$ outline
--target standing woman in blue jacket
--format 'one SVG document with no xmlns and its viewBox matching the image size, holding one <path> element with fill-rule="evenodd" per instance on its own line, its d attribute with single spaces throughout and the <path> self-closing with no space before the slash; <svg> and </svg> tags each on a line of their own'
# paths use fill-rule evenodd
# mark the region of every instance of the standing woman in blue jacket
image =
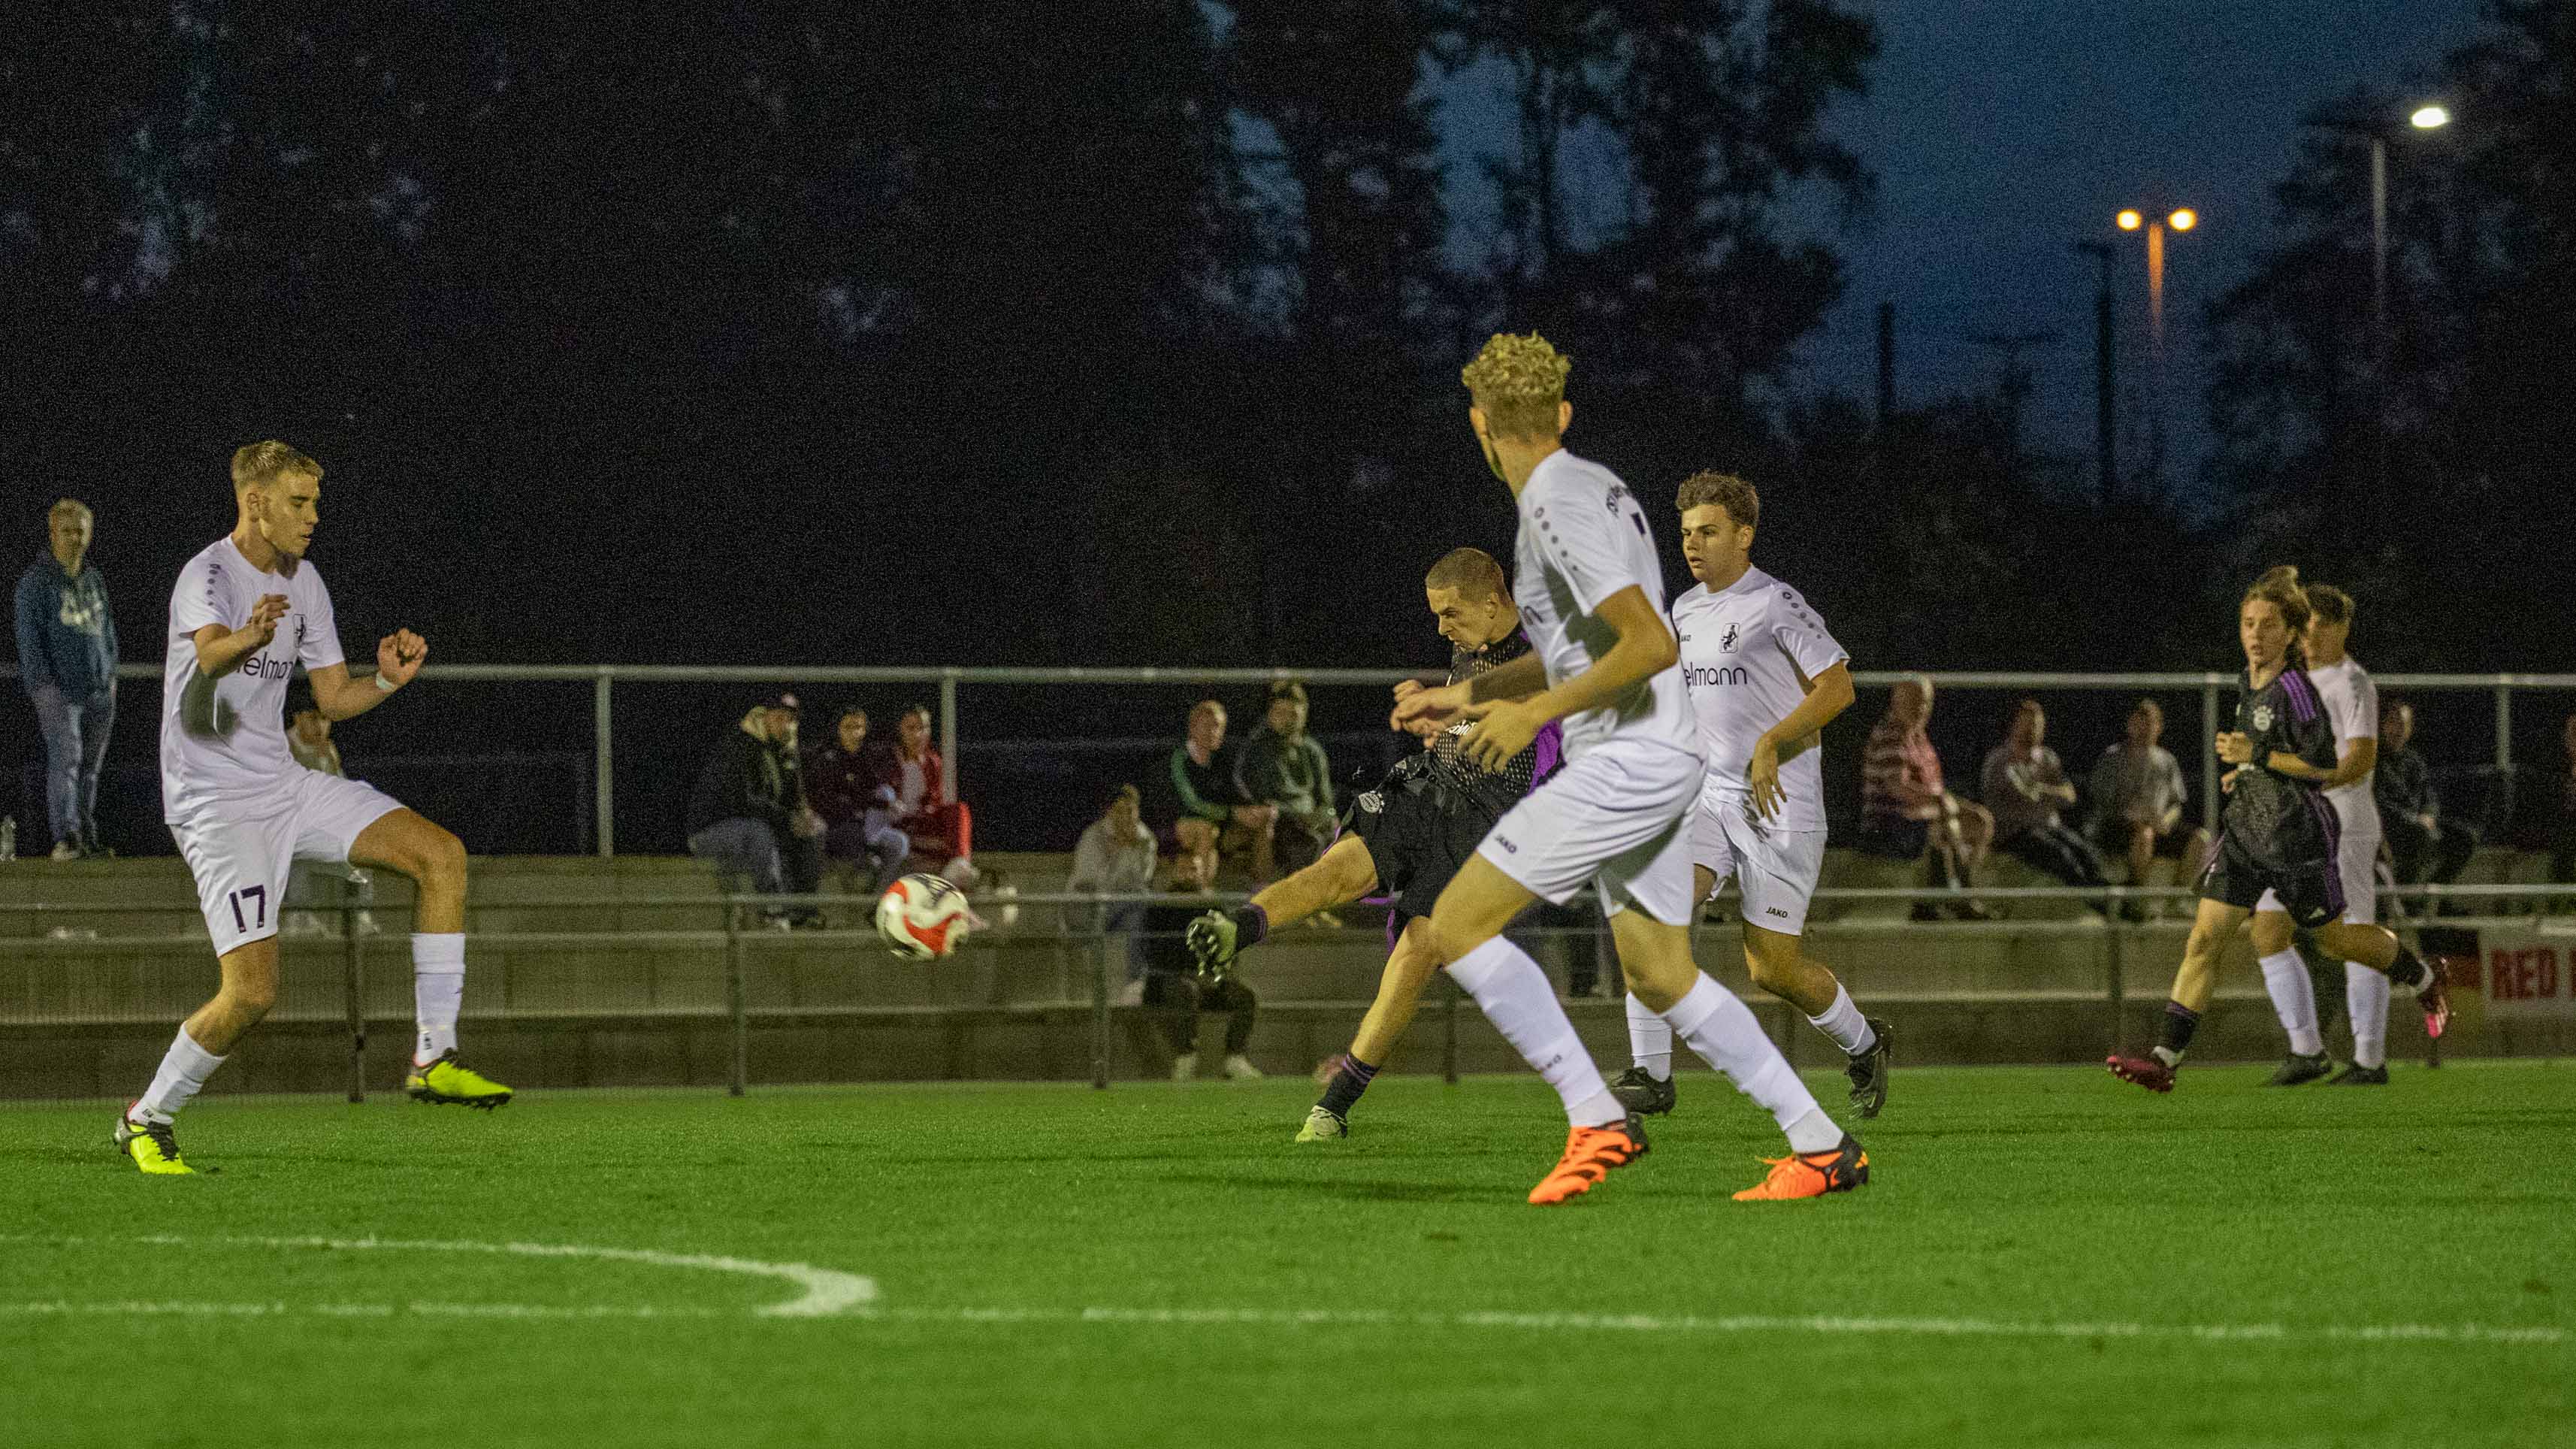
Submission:
<svg viewBox="0 0 2576 1449">
<path fill-rule="evenodd" d="M 115 717 L 117 635 L 103 574 L 85 561 L 95 527 L 91 509 L 75 499 L 63 498 L 49 510 L 50 552 L 36 560 L 19 581 L 15 597 L 16 644 L 22 680 L 33 703 L 47 750 L 47 794 L 55 861 L 109 853 L 97 835 L 96 800 L 100 772 Z"/>
</svg>

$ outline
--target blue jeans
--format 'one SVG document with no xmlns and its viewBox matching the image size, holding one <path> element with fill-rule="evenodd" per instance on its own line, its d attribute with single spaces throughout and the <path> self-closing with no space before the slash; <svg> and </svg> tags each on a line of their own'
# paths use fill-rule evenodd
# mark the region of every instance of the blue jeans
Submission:
<svg viewBox="0 0 2576 1449">
<path fill-rule="evenodd" d="M 690 854 L 713 864 L 722 876 L 748 878 L 754 891 L 763 894 L 782 894 L 782 864 L 776 836 L 767 822 L 745 816 L 716 821 L 687 838 Z"/>
<path fill-rule="evenodd" d="M 910 850 L 910 838 L 890 824 L 890 816 L 884 811 L 869 811 L 862 817 L 831 822 L 824 840 L 824 849 L 832 859 L 855 865 L 865 861 L 871 873 L 869 894 L 880 894 L 895 878 Z"/>
<path fill-rule="evenodd" d="M 112 683 L 87 697 L 69 696 L 55 686 L 39 684 L 29 688 L 47 753 L 46 781 L 49 821 L 55 841 L 77 839 L 94 848 L 98 843 L 96 800 L 100 772 L 115 718 L 115 691 Z"/>
</svg>

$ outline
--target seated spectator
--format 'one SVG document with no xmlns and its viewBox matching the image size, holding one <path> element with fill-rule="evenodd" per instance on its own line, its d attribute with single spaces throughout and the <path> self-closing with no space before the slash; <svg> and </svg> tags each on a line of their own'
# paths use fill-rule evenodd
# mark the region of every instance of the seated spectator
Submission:
<svg viewBox="0 0 2576 1449">
<path fill-rule="evenodd" d="M 2089 780 L 2091 834 L 2104 854 L 2127 861 L 2127 885 L 2146 886 L 2152 862 L 2159 857 L 2178 861 L 2178 879 L 2187 883 L 2200 873 L 2212 843 L 2207 829 L 2185 825 L 2186 779 L 2178 760 L 2158 744 L 2164 724 L 2161 708 L 2153 699 L 2140 698 L 2126 720 L 2123 739 L 2104 749 Z M 2144 902 L 2129 902 L 2121 914 L 2139 921 L 2147 915 Z"/>
<path fill-rule="evenodd" d="M 834 741 L 812 752 L 804 770 L 807 799 L 824 823 L 823 850 L 828 858 L 864 871 L 864 894 L 879 895 L 893 882 L 910 850 L 910 840 L 892 824 L 897 803 L 893 789 L 874 780 L 863 752 L 869 721 L 865 710 L 851 705 L 838 717 Z"/>
<path fill-rule="evenodd" d="M 1165 1012 L 1165 1028 L 1174 1053 L 1172 1080 L 1194 1080 L 1200 1063 L 1196 1047 L 1200 1013 L 1223 1013 L 1228 1016 L 1222 1073 L 1230 1080 L 1252 1080 L 1264 1076 L 1244 1055 L 1254 1026 L 1258 996 L 1232 973 L 1203 976 L 1183 937 L 1189 923 L 1207 908 L 1203 900 L 1190 904 L 1152 907 L 1145 913 L 1146 953 L 1142 1004 Z M 1217 855 L 1212 849 L 1174 857 L 1168 891 L 1197 899 L 1214 885 Z"/>
<path fill-rule="evenodd" d="M 793 739 L 797 706 L 792 694 L 752 707 L 713 749 L 689 798 L 685 820 L 689 853 L 711 863 L 729 882 L 745 879 L 758 894 L 779 895 L 787 890 L 782 844 L 795 836 L 797 798 L 788 793 L 795 782 L 780 768 L 780 741 Z M 785 911 L 766 911 L 763 918 L 782 929 L 790 922 Z"/>
<path fill-rule="evenodd" d="M 298 857 L 292 862 L 280 926 L 287 935 L 337 935 L 336 915 L 343 909 L 354 909 L 351 928 L 357 935 L 377 935 L 381 929 L 372 916 L 372 876 L 363 868 L 344 862 L 332 863 Z M 291 719 L 287 742 L 291 756 L 306 769 L 337 777 L 345 777 L 341 755 L 332 736 L 332 722 L 313 704 L 308 687 L 299 686 L 298 706 Z"/>
<path fill-rule="evenodd" d="M 1274 842 L 1276 807 L 1245 802 L 1235 792 L 1231 760 L 1222 753 L 1229 720 L 1223 705 L 1213 699 L 1202 699 L 1191 709 L 1183 742 L 1172 751 L 1158 793 L 1159 813 L 1169 821 L 1172 846 L 1183 855 L 1227 853 L 1248 856 L 1250 873 L 1256 884 L 1266 884 L 1275 877 Z"/>
<path fill-rule="evenodd" d="M 869 748 L 870 776 L 873 785 L 890 789 L 894 800 L 892 826 L 907 836 L 912 854 L 961 888 L 973 889 L 978 877 L 972 862 L 972 814 L 966 802 L 943 799 L 944 760 L 931 742 L 932 713 L 928 705 L 914 704 L 900 716 L 896 742 Z"/>
<path fill-rule="evenodd" d="M 1135 786 L 1122 784 L 1111 793 L 1101 817 L 1085 829 L 1078 841 L 1066 890 L 1111 895 L 1150 894 L 1158 856 L 1155 839 L 1141 821 L 1141 797 Z M 1097 926 L 1102 932 L 1125 934 L 1130 979 L 1140 976 L 1146 965 L 1141 941 L 1135 934 L 1141 927 L 1145 906 L 1141 903 L 1111 903 L 1102 909 Z"/>
<path fill-rule="evenodd" d="M 2475 821 L 2442 818 L 2441 799 L 2423 754 L 2413 749 L 2415 720 L 2411 704 L 2393 695 L 2383 700 L 2380 715 L 2379 749 L 2373 790 L 2395 882 L 2402 887 L 2456 882 L 2482 841 Z M 2418 908 L 2410 899 L 2408 909 Z"/>
<path fill-rule="evenodd" d="M 2036 699 L 2025 699 L 2017 706 L 2006 741 L 1989 752 L 1982 769 L 1982 795 L 1994 823 L 1995 843 L 2021 861 L 2072 886 L 2106 886 L 2101 860 L 2091 844 L 2061 821 L 2060 807 L 2074 804 L 2078 793 L 2066 779 L 2059 755 L 2044 744 L 2046 721 L 2044 709 Z"/>
<path fill-rule="evenodd" d="M 1946 791 L 1941 763 L 1927 733 L 1935 689 L 1928 677 L 1918 676 L 1895 685 L 1887 712 L 1873 729 L 1864 752 L 1863 824 L 1856 845 L 1861 852 L 1893 860 L 1925 862 L 1924 884 L 1968 889 L 1994 835 L 1990 812 Z M 1949 907 L 1960 919 L 1987 920 L 1990 914 L 1973 901 L 1960 900 Z M 1932 902 L 1920 902 L 1913 908 L 1914 919 L 1931 920 L 1938 914 Z"/>
<path fill-rule="evenodd" d="M 1320 742 L 1307 733 L 1308 704 L 1305 689 L 1292 681 L 1273 685 L 1268 694 L 1263 724 L 1246 740 L 1235 761 L 1234 780 L 1239 798 L 1276 810 L 1274 829 L 1276 865 L 1281 872 L 1291 874 L 1318 859 L 1337 833 L 1335 805 L 1326 754 Z"/>
</svg>

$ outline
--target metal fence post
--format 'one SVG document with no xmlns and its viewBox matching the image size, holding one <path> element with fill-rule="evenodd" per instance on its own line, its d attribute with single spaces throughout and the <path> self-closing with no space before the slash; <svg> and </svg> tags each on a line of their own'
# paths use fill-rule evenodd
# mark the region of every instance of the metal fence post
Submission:
<svg viewBox="0 0 2576 1449">
<path fill-rule="evenodd" d="M 956 671 L 952 668 L 942 671 L 939 685 L 941 752 L 944 768 L 942 774 L 942 803 L 954 803 L 958 798 L 959 774 L 960 768 L 957 743 L 957 705 L 958 693 Z"/>
<path fill-rule="evenodd" d="M 1111 1034 L 1111 1016 L 1109 982 L 1109 934 L 1104 928 L 1094 938 L 1091 1010 L 1092 1084 L 1095 1089 L 1106 1089 L 1109 1083 L 1109 1065 Z"/>
<path fill-rule="evenodd" d="M 740 927 L 741 906 L 731 891 L 725 895 L 725 919 L 727 943 L 727 981 L 728 1005 L 731 1027 L 731 1045 L 728 1084 L 728 1095 L 739 1097 L 745 1095 L 747 1078 L 747 1014 L 743 936 Z"/>
<path fill-rule="evenodd" d="M 344 990 L 347 1018 L 352 1044 L 351 1073 L 348 1100 L 353 1103 L 363 1102 L 365 1091 L 365 1056 L 366 1040 L 362 958 L 362 942 L 355 928 L 357 912 L 351 888 L 343 881 L 340 890 L 340 922 L 343 944 Z"/>
<path fill-rule="evenodd" d="M 2512 687 L 2508 677 L 2500 677 L 2494 689 L 2495 740 L 2495 763 L 2499 770 L 2510 770 L 2512 763 L 2511 728 Z"/>
<path fill-rule="evenodd" d="M 2202 690 L 2202 733 L 2198 748 L 2202 766 L 2203 826 L 2215 837 L 2219 829 L 2221 801 L 2218 764 L 2213 742 L 2219 730 L 2219 685 L 2214 675 L 2205 678 Z"/>
<path fill-rule="evenodd" d="M 602 859 L 614 856 L 614 795 L 612 746 L 612 680 L 608 668 L 603 666 L 594 679 L 595 820 L 597 853 Z"/>
<path fill-rule="evenodd" d="M 2107 953 L 2106 986 L 2110 1050 L 2117 1054 L 2124 1046 L 2125 989 L 2122 944 L 2127 927 L 2120 917 L 2124 903 L 2120 898 L 2126 891 L 2116 887 L 2112 891 L 2112 914 L 2107 923 L 2106 940 Z"/>
</svg>

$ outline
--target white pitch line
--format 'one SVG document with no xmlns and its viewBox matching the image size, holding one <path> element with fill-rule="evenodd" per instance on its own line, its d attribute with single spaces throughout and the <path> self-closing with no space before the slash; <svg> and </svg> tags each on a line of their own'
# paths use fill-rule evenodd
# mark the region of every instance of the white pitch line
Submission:
<svg viewBox="0 0 2576 1449">
<path fill-rule="evenodd" d="M 489 1243 L 461 1240 L 340 1239 L 315 1237 L 149 1235 L 113 1240 L 159 1246 L 237 1246 L 334 1251 L 425 1251 L 627 1262 L 657 1267 L 706 1270 L 782 1279 L 804 1290 L 799 1298 L 750 1310 L 757 1316 L 797 1318 L 830 1317 L 873 1303 L 878 1293 L 872 1278 L 798 1263 L 773 1263 L 721 1255 L 672 1253 L 653 1250 L 536 1243 Z M 480 1312 L 513 1317 L 549 1316 L 551 1311 L 503 1305 L 414 1305 L 414 1311 L 459 1313 Z M 562 1316 L 688 1316 L 688 1310 L 654 1309 L 575 1308 Z M 78 1244 L 105 1240 L 14 1234 L 0 1236 L 0 1242 Z"/>
</svg>

